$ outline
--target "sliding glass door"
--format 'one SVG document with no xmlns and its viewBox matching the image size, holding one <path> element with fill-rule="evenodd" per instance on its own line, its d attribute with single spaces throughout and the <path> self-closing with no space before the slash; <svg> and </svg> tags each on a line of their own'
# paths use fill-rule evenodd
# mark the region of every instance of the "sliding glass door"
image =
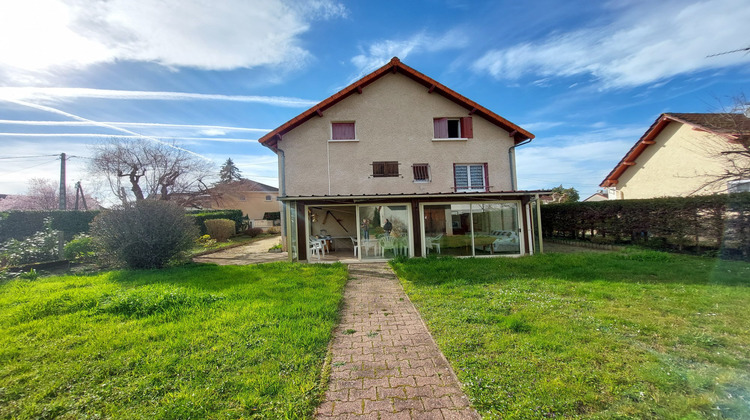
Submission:
<svg viewBox="0 0 750 420">
<path fill-rule="evenodd" d="M 359 249 L 359 255 L 362 260 L 387 259 L 402 255 L 410 256 L 410 248 L 411 244 L 410 237 L 411 226 L 409 218 L 409 207 L 405 205 L 358 205 L 359 237 L 358 241 Z"/>
<path fill-rule="evenodd" d="M 519 231 L 519 202 L 496 202 L 494 203 L 467 203 L 429 204 L 423 205 L 422 212 L 424 222 L 423 228 L 425 255 L 436 254 L 458 256 L 473 256 L 511 254 L 521 254 L 521 239 Z"/>
</svg>

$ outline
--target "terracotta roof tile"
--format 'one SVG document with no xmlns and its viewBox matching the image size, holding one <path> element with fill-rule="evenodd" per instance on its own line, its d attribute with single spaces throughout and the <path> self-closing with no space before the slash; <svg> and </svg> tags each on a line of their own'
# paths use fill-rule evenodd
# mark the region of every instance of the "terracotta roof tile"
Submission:
<svg viewBox="0 0 750 420">
<path fill-rule="evenodd" d="M 406 76 L 428 88 L 430 92 L 437 93 L 465 108 L 473 115 L 479 115 L 496 125 L 510 132 L 515 142 L 519 143 L 528 139 L 533 139 L 534 135 L 482 106 L 410 67 L 402 63 L 397 57 L 393 57 L 390 62 L 329 97 L 260 138 L 259 142 L 275 151 L 278 139 L 290 131 L 354 93 L 362 93 L 364 88 L 389 72 L 397 72 Z"/>
</svg>

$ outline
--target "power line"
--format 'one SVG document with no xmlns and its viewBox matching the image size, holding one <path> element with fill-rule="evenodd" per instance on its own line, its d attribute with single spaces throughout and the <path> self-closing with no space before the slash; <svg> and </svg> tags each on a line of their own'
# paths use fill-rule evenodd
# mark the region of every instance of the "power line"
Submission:
<svg viewBox="0 0 750 420">
<path fill-rule="evenodd" d="M 36 165 L 34 165 L 27 167 L 14 171 L 2 173 L 2 175 L 7 175 L 16 173 L 28 170 L 33 168 L 51 163 L 57 161 L 59 158 L 59 154 L 54 156 L 58 156 L 58 158 L 50 161 L 46 161 Z"/>
<path fill-rule="evenodd" d="M 20 156 L 10 157 L 12 156 L 4 157 L 0 157 L 0 160 L 24 159 L 38 158 L 45 157 L 58 156 L 60 155 L 57 154 L 53 155 L 42 155 L 24 156 Z"/>
<path fill-rule="evenodd" d="M 744 51 L 749 51 L 750 53 L 750 46 L 748 47 L 742 48 L 724 52 L 713 54 L 706 56 L 706 58 L 714 57 L 732 53 Z"/>
</svg>

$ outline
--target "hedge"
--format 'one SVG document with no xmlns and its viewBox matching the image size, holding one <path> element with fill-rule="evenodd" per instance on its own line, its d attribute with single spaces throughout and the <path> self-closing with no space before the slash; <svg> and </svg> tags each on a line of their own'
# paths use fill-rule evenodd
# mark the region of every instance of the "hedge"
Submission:
<svg viewBox="0 0 750 420">
<path fill-rule="evenodd" d="M 217 219 L 229 219 L 235 222 L 236 232 L 241 230 L 243 225 L 243 220 L 245 220 L 242 210 L 192 210 L 187 212 L 188 216 L 193 217 L 200 230 L 202 235 L 208 234 L 204 223 L 206 220 Z"/>
<path fill-rule="evenodd" d="M 52 228 L 61 231 L 65 233 L 66 240 L 70 240 L 74 235 L 84 232 L 88 232 L 90 223 L 100 211 L 74 211 L 55 210 L 51 211 L 12 211 L 0 213 L 0 243 L 4 242 L 10 239 L 23 239 L 32 235 L 36 232 L 44 230 L 43 219 L 50 217 L 53 219 Z"/>
<path fill-rule="evenodd" d="M 597 202 L 582 202 L 545 205 L 542 209 L 542 226 L 545 236 L 589 240 L 593 242 L 626 243 L 636 243 L 661 249 L 702 252 L 706 249 L 721 249 L 723 255 L 750 259 L 750 193 L 739 194 L 628 200 L 613 200 Z"/>
</svg>

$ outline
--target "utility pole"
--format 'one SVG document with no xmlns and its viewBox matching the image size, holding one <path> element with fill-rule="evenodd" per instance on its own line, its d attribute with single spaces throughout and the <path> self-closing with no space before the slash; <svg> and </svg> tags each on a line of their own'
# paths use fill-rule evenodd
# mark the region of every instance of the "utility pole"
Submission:
<svg viewBox="0 0 750 420">
<path fill-rule="evenodd" d="M 66 154 L 62 152 L 60 156 L 61 158 L 60 186 L 59 193 L 59 210 L 67 210 L 66 185 Z"/>
</svg>

